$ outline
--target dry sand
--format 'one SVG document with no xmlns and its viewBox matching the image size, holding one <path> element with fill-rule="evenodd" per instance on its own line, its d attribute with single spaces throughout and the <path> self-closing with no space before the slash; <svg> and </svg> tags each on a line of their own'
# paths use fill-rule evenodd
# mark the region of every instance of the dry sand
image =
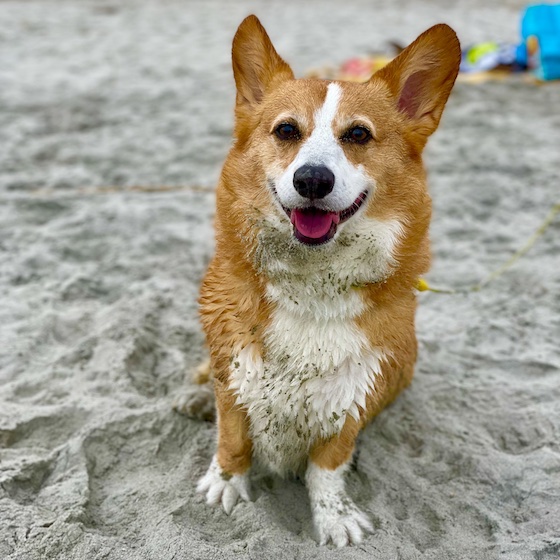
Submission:
<svg viewBox="0 0 560 560">
<path fill-rule="evenodd" d="M 196 2 L 107 0 L 102 2 L 0 1 L 0 558 L 5 560 L 138 559 L 451 559 L 553 560 L 560 557 L 560 224 L 558 220 L 528 255 L 507 274 L 478 294 L 449 296 L 421 294 L 418 321 L 420 355 L 413 386 L 362 434 L 355 467 L 348 478 L 349 491 L 373 519 L 376 530 L 362 545 L 339 551 L 314 544 L 305 489 L 299 481 L 281 481 L 259 472 L 253 478 L 255 502 L 239 505 L 230 517 L 206 506 L 194 491 L 196 479 L 205 471 L 214 447 L 215 425 L 185 418 L 171 411 L 171 401 L 184 385 L 185 372 L 205 355 L 196 315 L 196 288 L 212 250 L 213 187 L 231 139 L 233 88 L 229 59 L 230 40 L 241 17 L 255 10 L 297 73 L 383 47 L 388 39 L 410 40 L 430 25 L 443 20 L 455 27 L 463 41 L 517 39 L 519 0 L 499 3 L 427 1 Z M 435 212 L 432 233 L 436 263 L 429 277 L 435 283 L 457 287 L 480 280 L 524 242 L 559 196 L 560 142 L 560 85 L 538 87 L 518 81 L 457 86 L 427 154 Z M 132 185 L 200 185 L 211 192 L 132 192 Z M 116 186 L 110 193 L 97 190 L 100 186 Z"/>
</svg>

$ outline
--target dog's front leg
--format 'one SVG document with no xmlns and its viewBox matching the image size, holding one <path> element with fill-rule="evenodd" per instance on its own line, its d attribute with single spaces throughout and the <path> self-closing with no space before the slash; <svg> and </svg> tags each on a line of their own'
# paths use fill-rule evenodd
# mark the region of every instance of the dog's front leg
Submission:
<svg viewBox="0 0 560 560">
<path fill-rule="evenodd" d="M 234 396 L 217 380 L 215 380 L 216 403 L 218 424 L 218 447 L 207 472 L 200 480 L 197 486 L 197 491 L 206 495 L 207 503 L 213 505 L 221 503 L 225 512 L 229 514 L 240 497 L 246 501 L 250 501 L 248 474 L 251 463 L 252 443 L 248 433 L 248 419 L 245 411 L 236 405 Z"/>
<path fill-rule="evenodd" d="M 312 449 L 309 459 L 305 479 L 309 494 L 314 524 L 320 544 L 327 544 L 330 540 L 338 547 L 360 543 L 365 533 L 373 530 L 371 523 L 367 517 L 354 503 L 345 491 L 344 475 L 349 465 L 354 448 L 354 443 L 359 431 L 358 423 L 349 416 L 340 434 L 318 444 Z"/>
</svg>

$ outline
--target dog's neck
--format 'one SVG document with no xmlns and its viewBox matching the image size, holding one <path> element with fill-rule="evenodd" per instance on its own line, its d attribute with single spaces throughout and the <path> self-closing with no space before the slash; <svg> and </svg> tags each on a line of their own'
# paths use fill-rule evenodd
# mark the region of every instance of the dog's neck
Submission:
<svg viewBox="0 0 560 560">
<path fill-rule="evenodd" d="M 267 277 L 267 294 L 270 299 L 290 308 L 300 315 L 304 310 L 327 313 L 334 307 L 339 307 L 338 313 L 345 314 L 357 297 L 356 288 L 368 284 L 383 282 L 392 274 L 397 264 L 394 257 L 395 249 L 402 227 L 397 220 L 381 221 L 365 217 L 361 217 L 341 231 L 333 241 L 318 247 L 307 247 L 293 238 L 290 223 L 277 218 L 264 221 L 260 225 L 254 256 L 254 263 L 258 271 Z"/>
</svg>

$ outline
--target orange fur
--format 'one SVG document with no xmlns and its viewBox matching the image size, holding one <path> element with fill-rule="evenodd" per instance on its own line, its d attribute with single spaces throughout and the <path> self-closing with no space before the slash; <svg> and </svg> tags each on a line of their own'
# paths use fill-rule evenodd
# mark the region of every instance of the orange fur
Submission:
<svg viewBox="0 0 560 560">
<path fill-rule="evenodd" d="M 252 16 L 242 23 L 233 44 L 233 65 L 237 90 L 235 142 L 226 160 L 217 190 L 216 251 L 202 285 L 200 300 L 202 322 L 210 350 L 212 371 L 215 377 L 219 423 L 218 460 L 224 471 L 234 474 L 244 473 L 250 465 L 251 453 L 247 413 L 235 405 L 235 395 L 227 388 L 233 356 L 238 349 L 250 344 L 264 352 L 263 341 L 274 305 L 266 297 L 266 275 L 254 262 L 258 231 L 255 226 L 263 215 L 278 212 L 266 183 L 266 170 L 274 165 L 284 168 L 293 160 L 300 145 L 310 134 L 315 112 L 325 99 L 328 82 L 317 80 L 295 80 L 289 67 L 277 54 L 258 20 Z M 383 348 L 390 355 L 358 422 L 348 417 L 341 432 L 329 440 L 315 442 L 309 458 L 323 468 L 335 469 L 350 458 L 358 431 L 410 383 L 416 358 L 414 319 L 416 304 L 414 289 L 418 277 L 428 269 L 430 260 L 428 235 L 431 207 L 421 155 L 428 136 L 435 130 L 457 74 L 460 52 L 455 33 L 441 24 L 427 31 L 393 61 L 364 84 L 340 83 L 343 94 L 334 124 L 335 134 L 341 133 L 358 114 L 368 118 L 375 126 L 373 143 L 369 149 L 354 145 L 344 146 L 346 156 L 353 165 L 362 165 L 376 181 L 376 190 L 366 209 L 366 216 L 380 220 L 398 219 L 404 229 L 395 251 L 396 266 L 386 282 L 358 287 L 366 309 L 355 321 L 373 347 Z M 277 144 L 271 134 L 283 115 L 295 113 L 302 124 L 300 143 Z"/>
<path fill-rule="evenodd" d="M 246 413 L 235 405 L 235 397 L 224 387 L 220 381 L 215 381 L 216 402 L 218 413 L 218 449 L 217 456 L 221 467 L 227 474 L 240 474 L 245 472 L 251 464 L 251 457 L 252 445 L 248 435 L 249 422 Z"/>
<path fill-rule="evenodd" d="M 360 425 L 352 417 L 348 417 L 340 433 L 325 441 L 320 441 L 315 444 L 311 450 L 309 456 L 310 460 L 315 464 L 324 469 L 333 470 L 350 459 L 354 450 L 355 445 L 355 441 L 360 429 Z"/>
</svg>

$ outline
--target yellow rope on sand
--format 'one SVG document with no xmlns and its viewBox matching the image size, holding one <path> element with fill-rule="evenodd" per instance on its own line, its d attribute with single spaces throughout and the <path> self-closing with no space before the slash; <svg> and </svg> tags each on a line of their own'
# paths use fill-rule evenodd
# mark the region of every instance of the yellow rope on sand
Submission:
<svg viewBox="0 0 560 560">
<path fill-rule="evenodd" d="M 508 270 L 523 256 L 528 252 L 553 222 L 555 218 L 560 212 L 560 202 L 553 206 L 544 220 L 523 246 L 517 251 L 502 265 L 491 273 L 487 278 L 476 284 L 465 288 L 457 289 L 436 288 L 431 286 L 425 279 L 419 278 L 416 288 L 419 291 L 429 291 L 434 293 L 449 294 L 454 294 L 475 292 L 479 291 L 487 285 L 501 276 Z"/>
</svg>

